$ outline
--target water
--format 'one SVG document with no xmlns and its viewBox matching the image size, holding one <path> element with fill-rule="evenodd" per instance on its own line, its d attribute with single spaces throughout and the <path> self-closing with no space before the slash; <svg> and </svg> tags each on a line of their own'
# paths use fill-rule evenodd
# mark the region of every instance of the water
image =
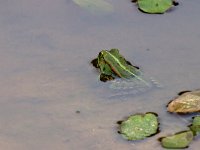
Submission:
<svg viewBox="0 0 200 150">
<path fill-rule="evenodd" d="M 0 0 L 0 66 L 1 70 L 0 77 L 0 141 L 1 149 L 8 150 L 33 150 L 37 149 L 60 150 L 72 149 L 94 150 L 111 150 L 115 149 L 138 150 L 148 149 L 157 150 L 162 150 L 157 138 L 183 130 L 190 124 L 190 115 L 183 116 L 167 114 L 165 105 L 182 90 L 191 90 L 199 88 L 200 64 L 200 42 L 199 18 L 200 8 L 197 0 L 181 0 L 179 6 L 164 15 L 150 15 L 139 12 L 135 6 L 128 1 L 114 0 L 106 0 L 114 6 L 114 12 L 109 14 L 94 14 L 82 9 L 69 0 L 47 0 L 43 1 L 37 0 L 20 0 L 16 1 L 8 0 Z M 89 62 L 97 56 L 101 49 L 119 48 L 123 56 L 141 68 L 145 74 L 158 80 L 164 87 L 159 90 L 155 90 L 135 96 L 108 99 L 112 91 L 102 87 L 106 85 L 98 80 L 98 73 Z M 155 136 L 140 142 L 126 142 L 117 132 L 117 126 L 116 122 L 134 113 L 143 113 L 152 111 L 159 114 L 161 133 Z M 199 146 L 198 138 L 191 144 L 190 149 L 197 150 Z"/>
</svg>

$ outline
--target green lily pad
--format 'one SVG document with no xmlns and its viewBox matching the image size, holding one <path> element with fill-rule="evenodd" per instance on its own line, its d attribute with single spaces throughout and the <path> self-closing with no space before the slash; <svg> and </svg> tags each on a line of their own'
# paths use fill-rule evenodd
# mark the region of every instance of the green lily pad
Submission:
<svg viewBox="0 0 200 150">
<path fill-rule="evenodd" d="M 190 91 L 180 92 L 178 97 L 173 100 L 168 104 L 167 109 L 169 112 L 182 113 L 189 113 L 200 112 L 200 90 L 196 90 L 194 91 Z"/>
<path fill-rule="evenodd" d="M 190 130 L 186 131 L 185 131 L 177 133 L 175 135 L 164 137 L 159 139 L 161 143 L 164 148 L 175 149 L 187 148 L 193 139 L 194 135 L 193 137 L 193 132 Z"/>
<path fill-rule="evenodd" d="M 146 138 L 147 137 L 154 135 L 159 131 L 158 127 L 159 125 L 158 121 L 157 114 L 153 113 L 148 113 L 144 114 L 140 114 L 132 115 L 126 120 L 120 122 L 120 129 L 119 133 L 122 134 L 123 137 L 128 140 L 141 140 Z"/>
<path fill-rule="evenodd" d="M 109 13 L 113 12 L 114 9 L 112 5 L 104 0 L 73 0 L 74 3 L 80 6 L 80 7 L 85 9 L 89 11 L 94 14 L 103 13 Z"/>
<path fill-rule="evenodd" d="M 172 0 L 138 0 L 137 2 L 140 10 L 141 10 L 147 13 L 163 13 L 165 12 L 173 6 L 173 4 Z"/>
<path fill-rule="evenodd" d="M 197 116 L 193 118 L 193 120 L 192 125 L 189 126 L 191 131 L 192 131 L 195 136 L 200 134 L 200 116 Z"/>
</svg>

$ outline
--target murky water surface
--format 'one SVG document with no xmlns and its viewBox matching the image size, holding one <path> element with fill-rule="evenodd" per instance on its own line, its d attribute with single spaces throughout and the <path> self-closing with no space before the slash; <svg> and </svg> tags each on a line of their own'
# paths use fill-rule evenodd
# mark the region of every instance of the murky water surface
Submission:
<svg viewBox="0 0 200 150">
<path fill-rule="evenodd" d="M 185 130 L 190 120 L 190 116 L 171 115 L 166 112 L 166 104 L 180 91 L 200 88 L 199 82 L 200 70 L 200 22 L 199 18 L 200 10 L 199 0 L 179 0 L 181 5 L 163 15 L 151 15 L 142 13 L 128 0 L 105 0 L 114 6 L 114 12 L 107 14 L 92 14 L 76 5 L 72 0 L 17 0 L 1 0 L 0 5 L 0 86 L 0 144 L 2 150 L 39 150 L 43 149 L 54 150 L 112 150 L 116 149 L 133 150 L 158 150 L 162 149 L 156 138 L 179 131 Z M 98 80 L 98 72 L 90 65 L 90 61 L 95 58 L 100 49 L 119 48 L 124 56 L 130 61 L 138 65 L 146 75 L 159 81 L 163 88 L 157 89 L 137 95 L 133 95 L 110 98 L 113 93 L 112 89 L 108 89 L 107 83 L 103 83 Z M 152 111 L 159 114 L 161 133 L 155 136 L 140 142 L 126 142 L 117 132 L 116 121 L 120 120 L 133 113 L 143 113 Z M 197 150 L 200 144 L 197 138 L 191 145 L 190 149 Z"/>
</svg>

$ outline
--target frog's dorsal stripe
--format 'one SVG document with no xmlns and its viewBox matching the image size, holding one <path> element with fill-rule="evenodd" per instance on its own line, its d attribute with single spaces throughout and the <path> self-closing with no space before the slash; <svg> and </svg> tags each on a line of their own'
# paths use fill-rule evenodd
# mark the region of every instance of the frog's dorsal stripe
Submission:
<svg viewBox="0 0 200 150">
<path fill-rule="evenodd" d="M 148 86 L 150 85 L 144 80 L 135 74 L 130 71 L 116 58 L 113 54 L 106 50 L 105 51 L 106 53 L 114 59 L 121 68 L 136 78 L 144 83 Z M 116 70 L 117 75 L 121 77 L 120 73 Z"/>
</svg>

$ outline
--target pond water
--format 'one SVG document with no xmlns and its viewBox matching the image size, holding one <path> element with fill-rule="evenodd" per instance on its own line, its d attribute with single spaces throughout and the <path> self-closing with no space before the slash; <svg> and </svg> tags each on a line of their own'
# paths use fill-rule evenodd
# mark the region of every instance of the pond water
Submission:
<svg viewBox="0 0 200 150">
<path fill-rule="evenodd" d="M 93 13 L 81 8 L 70 0 L 17 0 L 0 0 L 0 7 L 0 85 L 0 144 L 2 150 L 67 150 L 111 150 L 116 149 L 133 150 L 158 150 L 162 149 L 157 139 L 163 136 L 187 129 L 186 127 L 190 122 L 190 115 L 183 116 L 166 113 L 166 104 L 179 92 L 185 90 L 191 90 L 200 88 L 199 82 L 200 72 L 200 22 L 199 18 L 200 8 L 199 0 L 179 0 L 181 5 L 162 15 L 152 15 L 141 13 L 130 0 L 105 0 L 114 6 L 113 13 Z M 110 98 L 113 94 L 112 89 L 105 88 L 109 83 L 99 82 L 97 70 L 89 63 L 103 49 L 110 49 L 119 48 L 121 53 L 131 62 L 137 64 L 146 75 L 155 79 L 161 84 L 162 88 L 143 93 L 139 95 L 133 95 Z M 130 115 L 138 113 L 155 112 L 159 114 L 161 132 L 157 135 L 142 141 L 132 142 L 124 140 L 117 132 L 118 128 L 116 122 Z M 200 145 L 200 139 L 196 138 L 192 143 L 189 149 L 198 150 Z"/>
</svg>

